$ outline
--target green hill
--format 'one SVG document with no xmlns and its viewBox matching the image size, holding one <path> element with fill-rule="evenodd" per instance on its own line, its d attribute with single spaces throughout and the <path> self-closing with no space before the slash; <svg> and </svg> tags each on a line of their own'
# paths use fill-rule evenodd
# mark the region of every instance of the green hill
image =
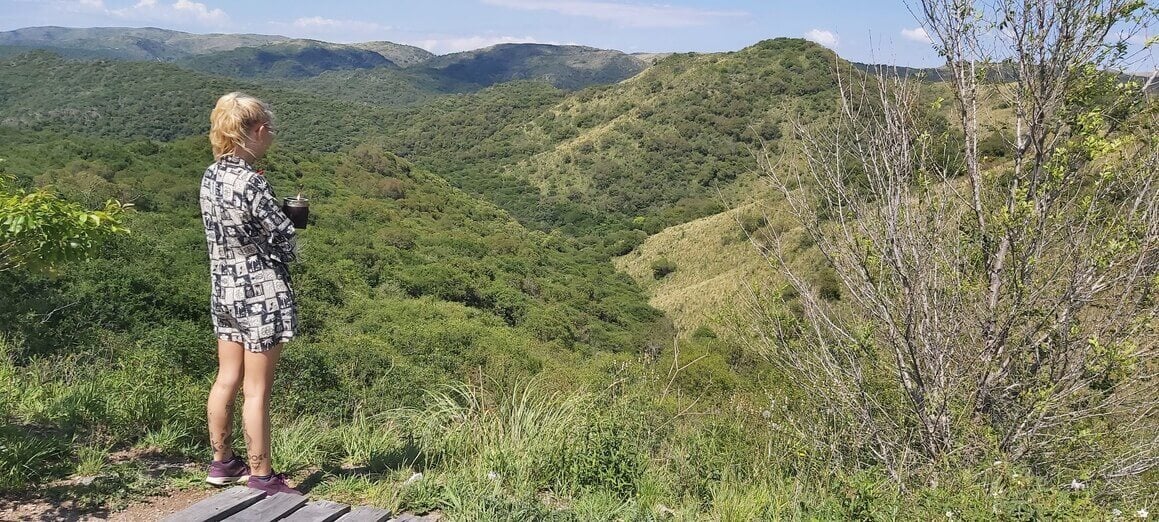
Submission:
<svg viewBox="0 0 1159 522">
<path fill-rule="evenodd" d="M 437 55 L 418 47 L 385 41 L 374 41 L 349 44 L 352 46 L 377 53 L 388 59 L 400 67 L 407 67 L 425 62 L 435 57 Z"/>
<path fill-rule="evenodd" d="M 637 288 L 602 259 L 578 252 L 566 240 L 523 229 L 503 211 L 461 193 L 425 169 L 377 148 L 353 145 L 383 130 L 379 120 L 405 123 L 376 108 L 318 98 L 296 92 L 264 89 L 221 78 L 208 77 L 164 64 L 121 62 L 74 62 L 43 54 L 31 54 L 3 64 L 8 73 L 0 79 L 3 172 L 25 183 L 50 184 L 89 202 L 112 196 L 135 204 L 140 211 L 135 226 L 159 235 L 142 239 L 164 243 L 178 236 L 189 247 L 197 247 L 196 178 L 209 153 L 206 148 L 207 114 L 216 96 L 234 89 L 248 90 L 272 102 L 283 130 L 266 166 L 281 191 L 304 189 L 317 203 L 319 224 L 307 236 L 318 251 L 304 269 L 321 280 L 306 293 L 317 296 L 340 318 L 348 290 L 359 288 L 358 308 L 373 307 L 375 296 L 424 302 L 406 306 L 445 306 L 445 302 L 482 311 L 495 328 L 521 330 L 524 340 L 536 339 L 576 352 L 630 350 L 653 332 L 658 318 Z M 107 316 L 132 318 L 173 307 L 182 321 L 205 319 L 204 313 L 177 302 L 154 302 L 147 308 L 101 312 Z M 151 272 L 159 266 L 124 263 L 114 251 L 112 263 L 146 279 L 168 279 Z M 180 280 L 197 281 L 200 262 L 195 254 L 165 269 L 185 268 Z M 315 320 L 315 333 L 347 322 L 332 317 Z M 80 286 L 102 285 L 100 271 L 81 275 Z M 42 78 L 56 78 L 40 91 L 29 87 Z M 21 335 L 21 339 L 52 339 L 46 335 Z M 11 316 L 13 329 L 25 324 Z M 129 329 L 138 319 L 118 323 Z M 145 246 L 129 240 L 129 250 Z M 173 297 L 182 302 L 188 288 Z M 8 312 L 30 305 L 22 301 Z"/>
<path fill-rule="evenodd" d="M 436 71 L 441 75 L 459 82 L 487 86 L 517 80 L 540 80 L 562 89 L 573 90 L 592 85 L 614 83 L 636 75 L 649 65 L 645 60 L 618 51 L 604 50 L 587 47 L 538 44 L 502 44 L 482 49 L 457 53 L 436 57 L 422 64 L 426 68 Z"/>
<path fill-rule="evenodd" d="M 280 194 L 300 191 L 312 198 L 312 226 L 304 232 L 302 262 L 294 267 L 295 286 L 302 297 L 302 355 L 296 364 L 344 365 L 358 361 L 394 359 L 392 364 L 363 367 L 364 377 L 394 372 L 388 389 L 355 389 L 356 383 L 342 380 L 318 383 L 300 399 L 357 395 L 373 400 L 413 401 L 431 384 L 465 378 L 477 371 L 501 380 L 529 378 L 551 367 L 555 380 L 583 367 L 576 357 L 632 351 L 664 327 L 636 286 L 604 261 L 574 251 L 565 240 L 524 229 L 503 211 L 453 189 L 444 180 L 378 149 L 362 146 L 345 153 L 320 154 L 286 147 L 274 151 L 262 166 Z M 70 199 L 93 205 L 111 197 L 135 204 L 132 236 L 115 242 L 95 261 L 66 269 L 49 278 L 19 273 L 0 273 L 7 293 L 0 311 L 1 336 L 17 340 L 20 354 L 46 356 L 87 347 L 103 334 L 151 340 L 161 332 L 190 332 L 190 325 L 209 325 L 203 236 L 196 201 L 200 173 L 209 158 L 206 140 L 199 136 L 166 143 L 144 140 L 126 141 L 0 128 L 0 172 L 22 184 L 50 185 Z M 206 349 L 209 330 L 193 328 L 196 333 L 179 341 L 182 358 Z M 347 413 L 354 403 L 342 402 L 329 405 Z M 69 306 L 70 314 L 51 314 L 61 306 Z M 571 370 L 556 366 L 570 360 Z"/>
<path fill-rule="evenodd" d="M 458 140 L 436 132 L 448 123 L 436 106 L 415 109 L 407 119 L 410 125 L 386 137 L 386 146 L 437 168 L 463 190 L 483 193 L 523 221 L 546 227 L 563 227 L 579 235 L 601 228 L 642 230 L 648 232 L 722 211 L 720 190 L 729 200 L 731 191 L 741 191 L 754 177 L 755 162 L 751 151 L 763 140 L 776 147 L 783 134 L 782 123 L 792 114 L 814 121 L 833 108 L 836 98 L 832 51 L 797 38 L 766 41 L 735 53 L 670 55 L 631 79 L 614 85 L 591 88 L 569 95 L 530 117 L 512 120 L 500 128 L 476 120 L 504 121 L 486 113 L 486 95 L 473 98 L 484 104 L 450 109 L 463 132 L 475 139 L 474 128 L 489 127 L 478 139 Z M 425 136 L 433 136 L 438 144 L 424 144 Z M 527 185 L 536 187 L 529 196 Z"/>
<path fill-rule="evenodd" d="M 278 117 L 284 124 L 278 143 L 294 148 L 319 152 L 337 150 L 376 132 L 377 122 L 385 119 L 386 110 L 321 98 L 293 91 L 275 91 L 264 86 L 192 72 L 170 64 L 142 62 L 99 62 L 67 60 L 45 52 L 33 52 L 0 61 L 7 74 L 0 76 L 0 125 L 23 130 L 46 130 L 123 139 L 149 139 L 165 141 L 209 132 L 208 112 L 221 94 L 241 89 L 269 98 L 276 104 Z"/>
<path fill-rule="evenodd" d="M 24 52 L 35 49 L 47 50 L 72 58 L 159 61 L 171 61 L 197 54 L 229 50 L 245 46 L 256 46 L 289 40 L 284 36 L 244 34 L 218 34 L 200 35 L 156 28 L 125 28 L 107 27 L 89 28 L 32 27 L 0 32 L 0 47 L 9 47 L 8 54 Z"/>
<path fill-rule="evenodd" d="M 35 27 L 0 33 L 0 58 L 42 49 L 71 59 L 104 59 L 172 62 L 199 71 L 245 79 L 278 80 L 281 87 L 291 87 L 342 99 L 391 106 L 414 105 L 443 94 L 469 92 L 513 80 L 539 80 L 567 90 L 621 81 L 642 71 L 653 59 L 651 55 L 637 57 L 616 51 L 585 47 L 532 44 L 506 44 L 439 57 L 418 47 L 382 41 L 344 44 L 262 35 L 200 35 L 160 29 Z M 280 82 L 285 79 L 311 81 L 301 84 Z M 397 71 L 395 66 L 409 68 L 408 72 Z"/>
<path fill-rule="evenodd" d="M 263 83 L 269 83 L 287 90 L 294 90 L 334 100 L 344 100 L 391 108 L 405 108 L 421 106 L 448 95 L 474 92 L 480 89 L 479 85 L 460 83 L 441 76 L 419 66 L 413 66 L 407 68 L 381 67 L 366 69 L 351 69 L 329 70 L 312 77 L 263 79 Z"/>
<path fill-rule="evenodd" d="M 259 47 L 241 47 L 231 50 L 197 55 L 177 61 L 180 65 L 194 70 L 238 78 L 308 78 L 331 70 L 367 69 L 380 67 L 397 68 L 396 64 L 376 52 L 355 47 L 331 44 L 323 42 L 298 40 L 291 42 L 270 44 Z"/>
<path fill-rule="evenodd" d="M 504 44 L 483 49 L 412 61 L 401 69 L 386 67 L 371 68 L 331 67 L 314 75 L 296 77 L 291 81 L 280 81 L 279 86 L 329 97 L 389 107 L 409 107 L 420 106 L 447 94 L 465 94 L 516 81 L 536 81 L 565 90 L 579 90 L 590 86 L 614 83 L 630 78 L 646 68 L 651 61 L 618 52 L 585 47 L 532 44 Z M 246 77 L 242 70 L 256 71 L 262 68 L 252 64 L 229 75 L 237 77 Z M 380 48 L 379 44 L 354 44 L 355 47 Z M 210 64 L 211 57 L 206 56 L 196 59 Z M 261 73 L 266 77 L 283 78 L 287 76 Z"/>
<path fill-rule="evenodd" d="M 161 64 L 70 62 L 42 54 L 13 59 L 6 66 L 16 73 L 0 79 L 0 91 L 10 99 L 0 110 L 6 124 L 29 129 L 54 129 L 121 137 L 164 139 L 206 131 L 204 110 L 220 92 L 241 88 L 273 96 L 287 133 L 284 143 L 310 150 L 328 151 L 372 137 L 384 148 L 441 174 L 462 190 L 488 198 L 521 221 L 540 229 L 563 228 L 574 235 L 596 234 L 613 255 L 626 252 L 648 233 L 722 210 L 721 195 L 727 200 L 753 180 L 752 148 L 764 140 L 776 146 L 787 113 L 815 120 L 832 106 L 836 94 L 829 67 L 833 53 L 803 40 L 782 39 L 765 42 L 735 53 L 669 56 L 630 81 L 568 94 L 537 83 L 507 82 L 473 94 L 428 99 L 421 89 L 409 91 L 418 105 L 402 112 L 331 99 L 327 90 L 318 89 L 323 98 L 287 89 L 274 91 L 221 78 L 209 78 Z M 332 71 L 322 76 L 337 86 L 346 73 L 391 84 L 392 77 L 370 73 L 389 69 L 378 68 L 365 71 Z M 115 96 L 131 77 L 138 97 Z M 36 77 L 60 77 L 38 89 L 32 88 Z M 350 89 L 370 101 L 373 89 Z M 301 88 L 303 84 L 285 80 L 277 84 Z M 413 80 L 414 67 L 399 71 Z M 320 85 L 319 77 L 305 81 L 312 87 Z"/>
</svg>

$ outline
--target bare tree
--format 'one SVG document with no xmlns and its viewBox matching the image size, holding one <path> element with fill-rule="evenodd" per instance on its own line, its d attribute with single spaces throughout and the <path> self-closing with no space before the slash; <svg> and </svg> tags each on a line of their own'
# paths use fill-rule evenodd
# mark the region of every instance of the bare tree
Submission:
<svg viewBox="0 0 1159 522">
<path fill-rule="evenodd" d="M 939 108 L 921 95 L 922 83 L 881 72 L 866 76 L 838 66 L 841 110 L 833 125 L 797 124 L 804 166 L 765 155 L 768 176 L 840 278 L 845 293 L 838 302 L 823 301 L 806 278 L 792 270 L 775 235 L 767 251 L 800 297 L 799 315 L 764 309 L 757 344 L 833 412 L 843 412 L 817 442 L 835 450 L 850 444 L 902 480 L 916 463 L 978 459 L 992 452 L 1057 466 L 1094 465 L 1102 477 L 1137 475 L 1159 464 L 1159 406 L 1155 363 L 1159 302 L 1159 132 L 1159 103 L 1106 71 L 1120 55 L 1123 24 L 1152 23 L 1156 12 L 1142 2 L 1122 0 L 1001 0 L 989 3 L 960 0 L 923 0 L 914 10 L 946 60 L 957 130 L 943 134 L 933 129 Z M 1013 136 L 1002 159 L 987 159 L 979 150 L 981 121 L 1001 114 Z"/>
</svg>

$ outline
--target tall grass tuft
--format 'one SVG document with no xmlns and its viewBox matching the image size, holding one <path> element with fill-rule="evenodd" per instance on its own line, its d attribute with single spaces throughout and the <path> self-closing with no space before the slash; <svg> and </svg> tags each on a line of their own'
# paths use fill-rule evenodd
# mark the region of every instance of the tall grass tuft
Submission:
<svg viewBox="0 0 1159 522">
<path fill-rule="evenodd" d="M 405 458 L 404 451 L 405 443 L 402 431 L 396 421 L 383 414 L 372 416 L 358 409 L 350 421 L 336 429 L 343 465 L 357 468 L 364 467 L 373 472 L 380 472 L 402 463 Z"/>
<path fill-rule="evenodd" d="M 87 445 L 79 448 L 76 452 L 76 464 L 74 472 L 77 476 L 90 477 L 101 475 L 106 468 L 109 462 L 109 447 L 94 445 Z"/>
<path fill-rule="evenodd" d="M 41 480 L 63 470 L 63 460 L 68 454 L 66 442 L 61 439 L 37 436 L 17 426 L 3 425 L 0 429 L 0 493 L 23 490 Z"/>
<path fill-rule="evenodd" d="M 565 397 L 557 393 L 544 393 L 532 382 L 522 386 L 515 386 L 505 395 L 494 397 L 480 388 L 464 384 L 452 386 L 445 391 L 431 394 L 428 408 L 409 412 L 410 424 L 417 427 L 416 436 L 426 459 L 446 465 L 474 469 L 480 476 L 489 476 L 519 490 L 533 490 L 550 487 L 558 476 L 558 470 L 551 465 L 565 459 L 577 427 L 584 425 L 583 405 L 590 403 L 590 396 L 580 393 Z"/>
<path fill-rule="evenodd" d="M 277 419 L 271 429 L 272 466 L 279 471 L 291 473 L 327 462 L 339 451 L 336 431 L 321 420 L 310 416 L 302 416 L 291 420 Z"/>
</svg>

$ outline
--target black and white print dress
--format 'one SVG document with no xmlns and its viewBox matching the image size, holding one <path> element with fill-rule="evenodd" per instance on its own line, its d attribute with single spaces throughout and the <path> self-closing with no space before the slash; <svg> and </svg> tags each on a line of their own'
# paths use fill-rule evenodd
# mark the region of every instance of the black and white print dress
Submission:
<svg viewBox="0 0 1159 522">
<path fill-rule="evenodd" d="M 235 156 L 225 156 L 207 168 L 200 186 L 200 205 L 208 246 L 211 280 L 211 314 L 217 338 L 241 343 L 250 352 L 263 352 L 294 337 L 297 324 L 296 306 L 287 264 L 296 258 L 295 230 L 281 208 L 267 180 L 243 160 Z"/>
</svg>

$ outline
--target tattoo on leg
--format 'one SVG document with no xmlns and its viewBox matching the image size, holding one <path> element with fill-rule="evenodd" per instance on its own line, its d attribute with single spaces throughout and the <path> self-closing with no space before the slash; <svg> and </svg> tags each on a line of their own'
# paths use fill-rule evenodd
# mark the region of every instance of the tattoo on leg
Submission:
<svg viewBox="0 0 1159 522">
<path fill-rule="evenodd" d="M 248 454 L 249 464 L 252 469 L 257 469 L 263 461 L 269 458 L 269 455 L 265 453 L 260 454 Z"/>
</svg>

